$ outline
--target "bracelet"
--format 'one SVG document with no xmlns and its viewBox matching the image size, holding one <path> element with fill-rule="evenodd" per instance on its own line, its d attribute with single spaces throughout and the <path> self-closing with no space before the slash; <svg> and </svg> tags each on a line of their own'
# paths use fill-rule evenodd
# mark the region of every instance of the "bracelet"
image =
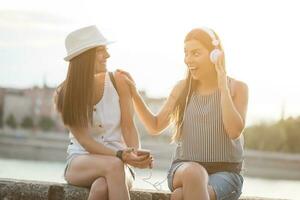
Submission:
<svg viewBox="0 0 300 200">
<path fill-rule="evenodd" d="M 118 157 L 122 162 L 123 160 L 122 156 L 123 154 L 123 150 L 118 150 L 116 153 L 116 157 Z"/>
</svg>

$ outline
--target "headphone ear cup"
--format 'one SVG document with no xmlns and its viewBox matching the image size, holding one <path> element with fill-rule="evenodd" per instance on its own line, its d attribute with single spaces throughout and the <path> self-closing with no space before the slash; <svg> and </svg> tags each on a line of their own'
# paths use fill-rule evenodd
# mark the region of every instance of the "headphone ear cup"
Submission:
<svg viewBox="0 0 300 200">
<path fill-rule="evenodd" d="M 217 49 L 215 49 L 211 51 L 210 55 L 210 59 L 212 63 L 216 63 L 216 62 L 221 54 L 222 53 L 221 50 Z"/>
</svg>

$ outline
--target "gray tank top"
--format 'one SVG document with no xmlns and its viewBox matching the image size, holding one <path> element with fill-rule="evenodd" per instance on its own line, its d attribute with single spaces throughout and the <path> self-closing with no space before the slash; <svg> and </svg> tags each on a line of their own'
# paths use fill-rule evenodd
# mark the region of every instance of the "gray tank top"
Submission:
<svg viewBox="0 0 300 200">
<path fill-rule="evenodd" d="M 243 163 L 243 150 L 244 140 L 243 135 L 233 141 L 226 133 L 222 120 L 221 103 L 221 94 L 219 90 L 216 90 L 215 92 L 209 95 L 201 95 L 198 93 L 193 93 L 189 101 L 186 111 L 185 117 L 182 128 L 182 135 L 180 140 L 177 145 L 174 159 L 175 161 L 184 160 L 209 163 L 216 162 Z"/>
</svg>

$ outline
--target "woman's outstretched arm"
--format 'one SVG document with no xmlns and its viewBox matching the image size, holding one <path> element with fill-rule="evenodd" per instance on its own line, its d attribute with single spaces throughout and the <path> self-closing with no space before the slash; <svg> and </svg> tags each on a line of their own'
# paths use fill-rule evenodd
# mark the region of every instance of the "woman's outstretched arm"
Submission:
<svg viewBox="0 0 300 200">
<path fill-rule="evenodd" d="M 152 135 L 156 135 L 160 134 L 163 130 L 169 126 L 170 122 L 170 117 L 180 93 L 184 87 L 185 81 L 183 80 L 178 83 L 173 89 L 171 93 L 161 108 L 161 109 L 158 114 L 153 114 L 148 107 L 141 96 L 136 88 L 134 83 L 133 80 L 128 72 L 121 71 L 125 76 L 126 74 L 126 80 L 130 88 L 135 109 L 139 117 L 143 124 L 149 132 Z"/>
</svg>

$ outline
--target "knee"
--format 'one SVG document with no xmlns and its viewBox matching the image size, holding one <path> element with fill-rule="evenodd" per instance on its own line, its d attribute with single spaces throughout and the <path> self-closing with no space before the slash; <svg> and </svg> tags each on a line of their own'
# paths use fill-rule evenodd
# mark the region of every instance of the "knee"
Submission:
<svg viewBox="0 0 300 200">
<path fill-rule="evenodd" d="M 191 163 L 188 163 L 186 167 L 185 167 L 183 171 L 183 176 L 185 180 L 186 178 L 189 182 L 193 180 L 203 180 L 207 181 L 208 180 L 208 176 L 207 172 L 205 168 L 199 164 L 194 162 L 189 162 Z"/>
<path fill-rule="evenodd" d="M 124 164 L 120 159 L 116 157 L 112 157 L 112 159 L 111 157 L 107 163 L 107 169 L 106 171 L 108 175 L 111 174 L 115 174 L 113 175 L 120 174 L 125 174 L 124 169 Z"/>
<path fill-rule="evenodd" d="M 91 186 L 90 191 L 90 197 L 92 197 L 88 199 L 106 199 L 106 198 L 108 195 L 108 186 L 105 178 L 103 177 L 99 177 L 101 178 L 96 179 Z"/>
</svg>

